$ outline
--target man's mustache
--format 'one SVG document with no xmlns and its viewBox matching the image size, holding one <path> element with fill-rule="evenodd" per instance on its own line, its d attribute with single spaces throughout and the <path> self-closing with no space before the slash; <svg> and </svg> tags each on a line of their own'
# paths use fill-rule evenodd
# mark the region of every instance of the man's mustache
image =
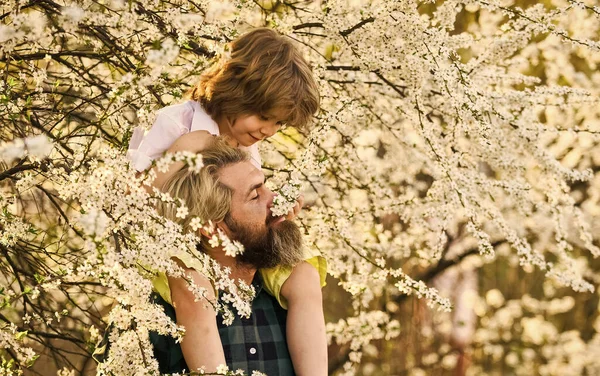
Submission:
<svg viewBox="0 0 600 376">
<path fill-rule="evenodd" d="M 273 216 L 270 210 L 269 211 L 269 212 L 265 222 L 266 225 L 269 226 L 274 222 L 278 220 L 284 216 Z"/>
</svg>

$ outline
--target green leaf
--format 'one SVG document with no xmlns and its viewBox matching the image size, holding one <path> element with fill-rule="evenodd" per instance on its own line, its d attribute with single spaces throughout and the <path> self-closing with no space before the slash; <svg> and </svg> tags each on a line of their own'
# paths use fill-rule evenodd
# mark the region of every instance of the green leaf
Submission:
<svg viewBox="0 0 600 376">
<path fill-rule="evenodd" d="M 15 335 L 15 339 L 19 341 L 26 337 L 28 333 L 28 331 L 25 331 L 21 332 L 17 332 Z"/>
<path fill-rule="evenodd" d="M 34 355 L 31 360 L 27 362 L 26 366 L 29 367 L 31 367 L 39 357 L 39 355 Z"/>
</svg>

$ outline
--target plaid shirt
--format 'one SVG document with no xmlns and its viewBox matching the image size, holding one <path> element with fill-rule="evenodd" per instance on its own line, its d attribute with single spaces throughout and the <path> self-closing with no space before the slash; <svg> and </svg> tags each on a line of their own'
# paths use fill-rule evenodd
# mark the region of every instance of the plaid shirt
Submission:
<svg viewBox="0 0 600 376">
<path fill-rule="evenodd" d="M 219 333 L 223 347 L 227 365 L 230 370 L 242 369 L 249 375 L 255 370 L 265 373 L 270 376 L 291 376 L 295 375 L 287 346 L 285 333 L 287 312 L 280 306 L 275 298 L 270 295 L 263 289 L 262 280 L 257 272 L 253 284 L 256 290 L 256 296 L 252 304 L 252 313 L 249 319 L 236 316 L 231 326 L 222 325 L 222 320 L 218 320 Z M 150 338 L 153 344 L 155 355 L 159 363 L 160 373 L 176 373 L 188 368 L 186 364 L 179 344 L 175 343 L 174 338 L 167 336 L 160 336 L 155 333 L 151 333 Z M 165 302 L 159 295 L 155 294 L 155 302 L 162 305 L 171 319 L 175 320 L 175 312 L 172 306 Z"/>
</svg>

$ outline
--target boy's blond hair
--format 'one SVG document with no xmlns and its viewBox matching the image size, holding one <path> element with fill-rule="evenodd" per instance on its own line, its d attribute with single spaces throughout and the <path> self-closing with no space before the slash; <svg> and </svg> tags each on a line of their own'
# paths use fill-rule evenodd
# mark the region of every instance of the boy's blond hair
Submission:
<svg viewBox="0 0 600 376">
<path fill-rule="evenodd" d="M 175 199 L 182 199 L 189 211 L 189 215 L 184 219 L 176 217 L 177 206 L 172 203 L 160 202 L 157 207 L 158 212 L 164 217 L 182 225 L 184 233 L 193 231 L 190 225 L 192 218 L 197 217 L 204 223 L 210 220 L 215 223 L 224 220 L 231 208 L 231 200 L 233 193 L 231 189 L 219 181 L 219 172 L 223 167 L 242 162 L 249 161 L 249 156 L 246 152 L 231 146 L 222 137 L 216 137 L 211 145 L 201 152 L 204 165 L 198 173 L 186 166 L 179 170 L 164 183 L 162 191 L 168 194 Z"/>
<path fill-rule="evenodd" d="M 199 82 L 187 95 L 191 99 L 200 102 L 208 114 L 214 119 L 224 116 L 231 119 L 246 115 L 268 115 L 276 110 L 282 110 L 286 114 L 285 123 L 296 128 L 306 128 L 319 107 L 319 92 L 310 67 L 289 39 L 270 29 L 257 28 L 232 41 L 229 46 L 231 57 L 223 58 L 202 75 Z"/>
</svg>

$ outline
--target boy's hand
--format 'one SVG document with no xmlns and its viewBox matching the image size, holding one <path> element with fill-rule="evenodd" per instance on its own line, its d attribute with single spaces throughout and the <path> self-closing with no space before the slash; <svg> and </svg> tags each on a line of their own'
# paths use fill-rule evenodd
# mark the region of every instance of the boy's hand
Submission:
<svg viewBox="0 0 600 376">
<path fill-rule="evenodd" d="M 298 198 L 295 205 L 294 206 L 286 216 L 286 219 L 291 220 L 295 218 L 300 212 L 302 208 L 304 201 L 304 196 L 301 194 Z"/>
</svg>

